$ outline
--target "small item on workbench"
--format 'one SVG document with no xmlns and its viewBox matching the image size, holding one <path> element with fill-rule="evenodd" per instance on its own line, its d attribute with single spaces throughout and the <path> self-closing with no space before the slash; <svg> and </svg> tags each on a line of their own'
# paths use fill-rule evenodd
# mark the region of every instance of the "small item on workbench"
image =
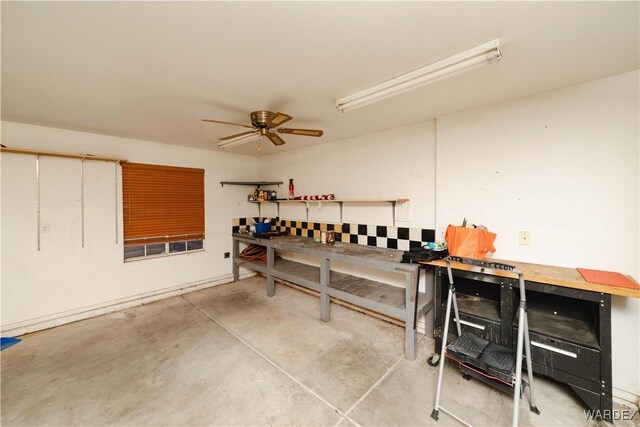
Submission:
<svg viewBox="0 0 640 427">
<path fill-rule="evenodd" d="M 446 242 L 428 242 L 422 247 L 424 248 L 438 251 L 439 250 L 443 250 L 447 249 L 447 245 Z"/>
<path fill-rule="evenodd" d="M 445 257 L 449 254 L 446 248 L 442 250 L 434 250 L 423 247 L 418 247 L 416 248 L 410 248 L 410 250 L 403 253 L 401 263 L 416 263 L 437 260 Z"/>
<path fill-rule="evenodd" d="M 316 241 L 316 239 L 313 240 L 315 241 L 324 244 L 332 245 L 335 244 L 335 231 L 331 231 L 323 230 L 320 233 L 320 239 Z"/>
<path fill-rule="evenodd" d="M 275 190 L 271 190 L 269 193 L 269 200 L 277 200 L 277 192 Z"/>
<path fill-rule="evenodd" d="M 331 245 L 335 244 L 335 231 L 328 230 L 326 233 L 326 244 Z"/>
<path fill-rule="evenodd" d="M 484 259 L 489 252 L 493 253 L 497 250 L 493 245 L 496 238 L 496 234 L 490 232 L 483 226 L 471 227 L 449 225 L 446 230 L 445 239 L 447 243 L 448 250 L 450 255 L 465 258 L 470 258 L 478 260 Z M 465 225 L 466 219 L 463 223 Z"/>
<path fill-rule="evenodd" d="M 271 229 L 271 225 L 270 221 L 266 221 L 264 222 L 256 222 L 255 225 L 255 232 L 259 234 L 269 233 Z"/>
</svg>

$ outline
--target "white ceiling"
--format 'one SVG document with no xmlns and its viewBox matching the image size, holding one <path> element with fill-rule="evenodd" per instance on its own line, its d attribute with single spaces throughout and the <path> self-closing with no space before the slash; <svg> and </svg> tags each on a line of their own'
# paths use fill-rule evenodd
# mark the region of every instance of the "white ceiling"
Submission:
<svg viewBox="0 0 640 427">
<path fill-rule="evenodd" d="M 255 142 L 228 151 L 258 156 L 400 127 L 458 111 L 589 81 L 639 68 L 639 2 L 207 2 L 1 2 L 2 67 L 2 119 L 217 150 L 216 138 L 243 131 L 238 127 L 201 122 L 202 117 L 249 124 L 249 112 L 260 109 L 286 112 L 295 118 L 285 126 L 324 129 L 326 135 L 320 139 L 283 134 L 287 144 L 276 148 L 267 141 L 259 153 Z M 500 36 L 503 55 L 502 61 L 351 112 L 341 114 L 335 107 L 335 99 Z"/>
</svg>

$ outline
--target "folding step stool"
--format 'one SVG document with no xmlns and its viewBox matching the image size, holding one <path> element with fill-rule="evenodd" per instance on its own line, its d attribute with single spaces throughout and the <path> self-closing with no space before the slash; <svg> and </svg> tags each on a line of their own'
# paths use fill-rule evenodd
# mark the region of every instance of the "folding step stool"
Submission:
<svg viewBox="0 0 640 427">
<path fill-rule="evenodd" d="M 466 425 L 471 425 L 439 405 L 443 376 L 444 362 L 447 357 L 459 363 L 463 375 L 466 379 L 473 376 L 504 391 L 513 388 L 513 406 L 512 425 L 517 426 L 518 420 L 519 400 L 522 395 L 523 387 L 521 378 L 522 372 L 522 360 L 523 340 L 525 349 L 530 392 L 530 410 L 536 414 L 540 413 L 535 403 L 535 398 L 529 332 L 526 307 L 525 286 L 523 273 L 511 265 L 450 256 L 444 259 L 446 261 L 449 284 L 443 335 L 439 361 L 440 362 L 434 409 L 430 416 L 437 421 L 441 410 Z M 518 325 L 517 348 L 515 353 L 510 349 L 488 341 L 468 332 L 461 333 L 460 321 L 451 266 L 451 262 L 458 262 L 475 266 L 485 269 L 504 270 L 518 274 L 520 293 L 520 302 L 518 310 Z M 447 346 L 447 341 L 451 308 L 453 306 L 458 337 Z"/>
</svg>

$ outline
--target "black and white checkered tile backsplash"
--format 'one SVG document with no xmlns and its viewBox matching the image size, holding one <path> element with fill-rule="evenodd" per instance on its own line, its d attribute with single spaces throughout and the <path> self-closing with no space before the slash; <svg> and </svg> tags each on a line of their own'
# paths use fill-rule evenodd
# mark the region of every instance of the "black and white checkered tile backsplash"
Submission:
<svg viewBox="0 0 640 427">
<path fill-rule="evenodd" d="M 421 247 L 427 243 L 435 241 L 435 229 L 412 228 L 348 223 L 336 224 L 294 220 L 285 220 L 262 218 L 261 221 L 270 220 L 273 231 L 282 231 L 292 235 L 307 237 L 320 237 L 320 230 L 336 231 L 336 241 L 401 250 L 407 250 L 414 247 Z M 236 233 L 253 223 L 253 218 L 233 218 L 232 223 L 232 232 Z"/>
</svg>

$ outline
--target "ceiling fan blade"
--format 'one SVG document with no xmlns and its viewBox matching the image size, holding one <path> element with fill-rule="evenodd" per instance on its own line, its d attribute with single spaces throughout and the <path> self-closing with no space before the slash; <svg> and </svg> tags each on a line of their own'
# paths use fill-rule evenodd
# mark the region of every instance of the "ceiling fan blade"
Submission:
<svg viewBox="0 0 640 427">
<path fill-rule="evenodd" d="M 248 131 L 239 133 L 217 139 L 220 141 L 224 141 L 232 139 L 245 135 L 253 134 L 259 132 L 256 130 L 252 130 L 254 131 Z"/>
<path fill-rule="evenodd" d="M 293 119 L 293 117 L 283 113 L 277 112 L 271 119 L 269 122 L 269 126 L 270 128 L 274 128 L 283 124 L 288 121 Z"/>
<path fill-rule="evenodd" d="M 276 130 L 280 133 L 291 134 L 305 136 L 321 137 L 323 135 L 323 131 L 321 130 L 304 129 L 286 128 L 280 128 Z"/>
<path fill-rule="evenodd" d="M 215 123 L 226 124 L 231 125 L 244 127 L 248 128 L 253 129 L 253 126 L 246 125 L 229 122 L 215 120 L 209 119 L 202 119 L 202 121 Z"/>
<path fill-rule="evenodd" d="M 272 143 L 277 146 L 285 144 L 285 141 L 276 134 L 271 132 L 266 132 L 265 135 L 268 139 L 269 138 Z"/>
</svg>

